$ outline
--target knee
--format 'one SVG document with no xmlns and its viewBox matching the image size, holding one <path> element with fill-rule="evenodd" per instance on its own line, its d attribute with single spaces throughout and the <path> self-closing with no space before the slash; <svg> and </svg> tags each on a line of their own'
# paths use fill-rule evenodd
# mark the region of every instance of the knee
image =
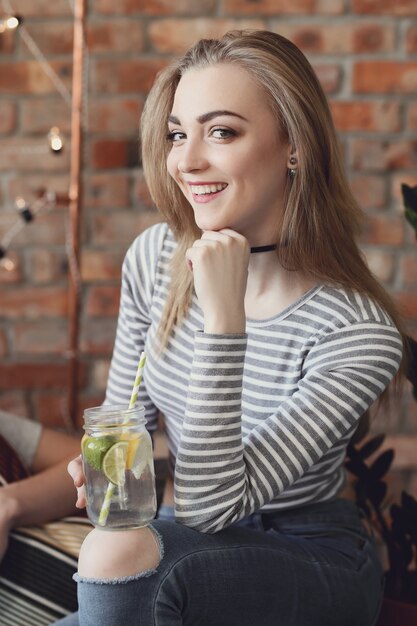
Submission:
<svg viewBox="0 0 417 626">
<path fill-rule="evenodd" d="M 160 561 L 160 549 L 155 536 L 149 528 L 143 528 L 124 531 L 104 531 L 96 528 L 89 533 L 82 545 L 79 556 L 78 571 L 80 576 L 99 579 L 113 579 L 136 575 L 141 572 L 156 568 Z"/>
</svg>

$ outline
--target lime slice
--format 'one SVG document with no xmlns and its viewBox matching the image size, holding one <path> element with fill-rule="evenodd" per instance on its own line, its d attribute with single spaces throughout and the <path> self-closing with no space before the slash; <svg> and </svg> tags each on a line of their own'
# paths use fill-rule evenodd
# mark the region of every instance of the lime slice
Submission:
<svg viewBox="0 0 417 626">
<path fill-rule="evenodd" d="M 107 479 L 115 485 L 121 487 L 125 481 L 125 475 L 126 465 L 129 447 L 129 442 L 125 441 L 119 441 L 110 447 L 103 458 L 102 469 Z"/>
<path fill-rule="evenodd" d="M 82 450 L 85 461 L 94 469 L 99 471 L 101 470 L 104 457 L 107 452 L 116 441 L 114 437 L 109 436 L 95 437 L 91 437 L 84 435 L 82 442 Z"/>
</svg>

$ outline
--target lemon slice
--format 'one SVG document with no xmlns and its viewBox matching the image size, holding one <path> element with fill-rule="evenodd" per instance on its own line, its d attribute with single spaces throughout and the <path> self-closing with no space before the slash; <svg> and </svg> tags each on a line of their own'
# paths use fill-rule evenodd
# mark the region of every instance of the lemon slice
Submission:
<svg viewBox="0 0 417 626">
<path fill-rule="evenodd" d="M 129 448 L 129 441 L 119 441 L 112 446 L 106 453 L 103 459 L 102 465 L 102 469 L 106 477 L 110 482 L 119 487 L 123 486 L 125 482 L 125 473 Z"/>
<path fill-rule="evenodd" d="M 153 465 L 152 446 L 151 441 L 147 438 L 143 438 L 139 449 L 137 453 L 141 458 L 138 463 L 132 465 L 131 469 L 136 479 L 139 479 L 142 474 L 148 465 L 152 474 L 153 471 Z"/>
</svg>

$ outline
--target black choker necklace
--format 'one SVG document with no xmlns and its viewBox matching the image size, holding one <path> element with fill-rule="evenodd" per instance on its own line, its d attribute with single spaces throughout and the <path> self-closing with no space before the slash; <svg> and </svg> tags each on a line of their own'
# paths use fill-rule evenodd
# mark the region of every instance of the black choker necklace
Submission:
<svg viewBox="0 0 417 626">
<path fill-rule="evenodd" d="M 251 253 L 256 253 L 272 251 L 277 249 L 277 244 L 270 244 L 272 245 L 259 246 L 251 247 L 250 250 Z"/>
</svg>

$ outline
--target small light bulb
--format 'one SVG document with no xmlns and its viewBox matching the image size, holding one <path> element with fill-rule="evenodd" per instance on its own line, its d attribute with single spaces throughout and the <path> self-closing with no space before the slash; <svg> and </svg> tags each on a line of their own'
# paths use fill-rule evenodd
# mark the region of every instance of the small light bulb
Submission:
<svg viewBox="0 0 417 626">
<path fill-rule="evenodd" d="M 16 29 L 19 26 L 21 22 L 20 18 L 17 16 L 10 16 L 4 20 L 4 23 L 7 29 L 12 30 Z"/>
<path fill-rule="evenodd" d="M 4 258 L 0 260 L 0 266 L 6 270 L 8 272 L 10 272 L 14 270 L 16 266 L 15 264 L 10 258 L 4 257 Z"/>
<path fill-rule="evenodd" d="M 49 132 L 48 136 L 50 148 L 54 153 L 58 153 L 64 148 L 64 143 L 62 138 L 58 127 L 52 127 Z"/>
</svg>

